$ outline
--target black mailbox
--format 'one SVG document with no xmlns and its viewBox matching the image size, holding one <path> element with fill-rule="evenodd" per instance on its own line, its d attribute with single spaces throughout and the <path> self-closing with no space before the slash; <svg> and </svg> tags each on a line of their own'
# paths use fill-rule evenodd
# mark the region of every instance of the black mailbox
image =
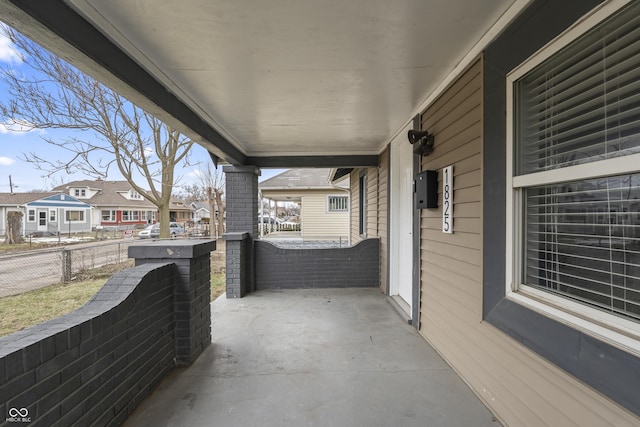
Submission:
<svg viewBox="0 0 640 427">
<path fill-rule="evenodd" d="M 438 192 L 437 188 L 438 182 L 438 173 L 434 170 L 427 170 L 416 175 L 416 178 L 414 182 L 414 188 L 416 205 L 416 209 L 434 208 L 438 208 Z"/>
</svg>

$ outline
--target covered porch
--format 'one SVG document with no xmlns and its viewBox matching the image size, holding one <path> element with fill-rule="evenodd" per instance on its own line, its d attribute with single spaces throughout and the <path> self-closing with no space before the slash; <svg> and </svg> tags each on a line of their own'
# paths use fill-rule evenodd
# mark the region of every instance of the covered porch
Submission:
<svg viewBox="0 0 640 427">
<path fill-rule="evenodd" d="M 212 345 L 189 367 L 176 369 L 166 377 L 154 393 L 129 416 L 124 426 L 331 426 L 498 426 L 490 412 L 461 379 L 418 333 L 401 319 L 379 289 L 305 289 L 307 290 L 259 291 L 241 299 L 218 298 L 212 305 Z"/>
<path fill-rule="evenodd" d="M 640 413 L 640 324 L 636 314 L 626 319 L 595 301 L 555 293 L 554 283 L 527 283 L 524 276 L 544 276 L 544 252 L 530 238 L 542 214 L 524 196 L 528 191 L 640 173 L 639 86 L 640 10 L 632 0 L 511 0 L 444 2 L 409 0 L 396 1 L 254 2 L 250 8 L 238 1 L 150 0 L 101 2 L 93 0 L 0 0 L 0 12 L 8 23 L 207 148 L 208 158 L 226 172 L 227 218 L 226 247 L 227 298 L 213 304 L 213 346 L 210 342 L 206 292 L 180 295 L 199 308 L 193 323 L 149 327 L 145 320 L 124 322 L 142 331 L 148 327 L 169 341 L 164 368 L 169 369 L 178 349 L 193 366 L 172 371 L 151 399 L 134 411 L 140 399 L 160 381 L 152 349 L 139 358 L 118 355 L 128 371 L 103 359 L 84 359 L 86 370 L 36 408 L 14 396 L 0 411 L 28 409 L 42 426 L 63 426 L 72 415 L 115 425 L 133 410 L 127 425 L 413 425 L 474 426 L 494 423 L 474 392 L 506 426 L 638 426 Z M 287 259 L 282 251 L 259 252 L 270 244 L 258 238 L 258 177 L 264 168 L 336 168 L 332 182 L 349 174 L 349 242 L 377 248 L 359 264 L 348 257 L 309 265 Z M 12 340 L 4 372 L 18 385 L 27 384 L 42 361 L 55 379 L 41 378 L 24 395 L 35 395 L 58 379 L 57 370 L 79 367 L 65 349 L 79 343 L 77 329 L 60 327 L 61 341 L 50 337 L 37 348 Z M 320 272 L 353 288 L 354 272 L 376 275 L 361 282 L 367 289 L 261 290 L 256 264 L 278 276 L 270 283 L 298 285 Z M 585 276 L 609 275 L 594 286 L 614 290 L 614 277 L 624 276 L 624 288 L 637 294 L 636 265 L 627 259 L 617 264 L 601 259 L 607 270 L 592 269 L 584 259 L 569 266 Z M 172 285 L 184 290 L 177 268 L 167 264 L 150 272 L 140 295 L 152 294 L 152 281 L 164 282 L 164 310 L 186 317 L 188 305 L 170 300 Z M 519 153 L 528 153 L 534 166 L 538 153 L 566 146 L 565 136 L 576 146 L 556 170 L 557 155 L 548 155 L 549 169 L 517 175 Z M 581 161 L 592 141 L 586 134 L 619 144 L 619 157 L 603 159 L 593 154 L 593 167 Z M 82 346 L 93 357 L 111 356 L 92 332 L 120 327 L 105 313 L 87 337 L 98 344 Z M 383 292 L 410 301 L 411 327 L 395 315 Z M 624 209 L 607 207 L 603 213 L 624 222 L 639 209 L 631 202 Z M 437 194 L 438 203 L 420 203 L 413 195 L 414 182 L 425 179 L 422 195 Z M 548 217 L 557 223 L 559 209 L 574 205 L 550 196 Z M 592 72 L 594 96 L 583 103 L 584 77 Z M 129 398 L 131 371 L 147 381 Z M 103 384 L 117 387 L 101 395 L 83 391 Z M 562 72 L 549 72 L 548 85 L 541 76 L 560 63 L 573 65 Z M 326 198 L 327 209 L 341 210 L 343 198 Z M 123 333 L 123 347 L 144 347 Z M 193 331 L 194 340 L 180 348 L 180 341 Z M 593 215 L 592 205 L 583 203 L 585 218 Z M 169 264 L 185 251 L 171 249 Z M 196 273 L 193 286 L 207 287 Z M 272 269 L 274 252 L 282 262 Z M 611 245 L 601 253 L 620 250 Z M 535 104 L 545 97 L 554 102 Z M 140 332 L 150 342 L 155 336 Z"/>
</svg>

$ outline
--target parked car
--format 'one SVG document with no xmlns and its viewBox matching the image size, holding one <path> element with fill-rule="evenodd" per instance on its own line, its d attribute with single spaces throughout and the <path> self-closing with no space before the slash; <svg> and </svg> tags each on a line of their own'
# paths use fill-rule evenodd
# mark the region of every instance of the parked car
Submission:
<svg viewBox="0 0 640 427">
<path fill-rule="evenodd" d="M 138 233 L 138 237 L 142 239 L 149 238 L 158 238 L 160 234 L 160 224 L 156 223 L 148 226 L 144 229 Z M 185 231 L 183 227 L 177 223 L 171 221 L 170 226 L 170 237 L 173 238 L 184 235 Z"/>
</svg>

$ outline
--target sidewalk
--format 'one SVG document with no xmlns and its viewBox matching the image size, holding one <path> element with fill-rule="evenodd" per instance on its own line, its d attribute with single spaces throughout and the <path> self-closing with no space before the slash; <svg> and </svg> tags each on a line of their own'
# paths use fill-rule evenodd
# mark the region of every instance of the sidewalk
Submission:
<svg viewBox="0 0 640 427">
<path fill-rule="evenodd" d="M 378 289 L 327 289 L 314 290 L 261 291 L 240 299 L 218 298 L 212 305 L 212 327 L 213 343 L 192 366 L 176 370 L 165 379 L 155 393 L 140 405 L 123 425 L 128 427 L 155 426 L 350 426 L 500 427 L 492 415 L 464 383 L 413 328 L 402 321 Z"/>
</svg>

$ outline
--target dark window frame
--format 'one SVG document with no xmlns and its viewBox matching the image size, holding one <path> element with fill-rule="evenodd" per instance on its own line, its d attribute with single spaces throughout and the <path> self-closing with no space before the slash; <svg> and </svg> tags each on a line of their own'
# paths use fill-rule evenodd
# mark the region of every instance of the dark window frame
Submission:
<svg viewBox="0 0 640 427">
<path fill-rule="evenodd" d="M 637 385 L 640 381 L 640 358 L 505 298 L 506 204 L 506 75 L 533 54 L 602 2 L 593 0 L 569 0 L 562 2 L 535 0 L 509 27 L 486 48 L 483 57 L 483 139 L 483 217 L 493 219 L 483 223 L 483 319 L 567 372 L 636 414 L 640 415 L 640 401 L 637 394 Z"/>
<path fill-rule="evenodd" d="M 359 178 L 359 235 L 365 238 L 367 230 L 367 215 L 366 217 L 367 209 L 367 176 L 366 171 L 361 171 Z"/>
</svg>

